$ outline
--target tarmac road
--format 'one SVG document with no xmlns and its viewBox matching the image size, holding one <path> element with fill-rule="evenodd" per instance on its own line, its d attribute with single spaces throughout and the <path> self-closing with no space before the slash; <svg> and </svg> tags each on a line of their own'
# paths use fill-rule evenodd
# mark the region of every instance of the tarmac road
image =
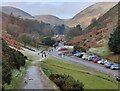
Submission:
<svg viewBox="0 0 120 91">
<path fill-rule="evenodd" d="M 54 56 L 61 59 L 65 60 L 69 60 L 70 61 L 78 64 L 79 63 L 81 65 L 88 67 L 88 69 L 91 68 L 96 69 L 94 70 L 100 71 L 113 76 L 118 76 L 118 74 L 120 71 L 119 69 L 119 71 L 117 70 L 112 70 L 108 68 L 105 68 L 105 66 L 100 64 L 94 63 L 90 61 L 83 60 L 83 59 L 72 56 L 59 56 L 57 55 L 57 51 L 55 51 L 51 54 Z"/>
</svg>

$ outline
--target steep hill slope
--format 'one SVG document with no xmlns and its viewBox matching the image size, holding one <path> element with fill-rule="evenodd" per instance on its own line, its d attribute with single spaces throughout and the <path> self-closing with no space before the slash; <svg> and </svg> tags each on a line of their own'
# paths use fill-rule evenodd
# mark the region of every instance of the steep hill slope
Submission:
<svg viewBox="0 0 120 91">
<path fill-rule="evenodd" d="M 39 15 L 35 16 L 35 19 L 39 21 L 44 21 L 42 22 L 48 23 L 52 25 L 59 25 L 64 24 L 64 20 L 58 18 L 58 17 L 51 15 Z"/>
<path fill-rule="evenodd" d="M 33 16 L 22 10 L 14 7 L 8 6 L 4 6 L 0 7 L 1 8 L 0 11 L 1 9 L 3 13 L 10 15 L 12 12 L 14 16 L 18 17 L 19 16 L 23 18 L 35 18 Z"/>
<path fill-rule="evenodd" d="M 119 20 L 118 16 L 119 12 L 118 14 L 118 8 L 120 5 L 120 3 L 119 3 L 112 8 L 106 13 L 102 16 L 94 23 L 91 24 L 84 30 L 82 35 L 74 38 L 68 43 L 74 44 L 78 42 L 80 42 L 81 46 L 86 47 L 84 48 L 97 47 L 105 46 L 107 45 L 111 32 L 112 34 L 114 30 L 118 25 L 118 18 Z"/>
<path fill-rule="evenodd" d="M 117 4 L 118 3 L 113 2 L 115 3 L 111 2 L 101 2 L 97 3 L 85 9 L 76 15 L 71 19 L 66 22 L 66 23 L 69 27 L 73 27 L 77 25 L 77 24 L 81 24 L 82 28 L 86 28 L 91 22 L 92 19 L 95 18 L 97 19 L 98 18 L 104 14 L 111 8 Z"/>
</svg>

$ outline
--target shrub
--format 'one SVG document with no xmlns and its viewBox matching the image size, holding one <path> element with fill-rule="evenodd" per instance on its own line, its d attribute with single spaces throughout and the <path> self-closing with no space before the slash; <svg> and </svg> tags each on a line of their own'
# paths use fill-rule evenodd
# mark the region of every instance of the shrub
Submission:
<svg viewBox="0 0 120 91">
<path fill-rule="evenodd" d="M 45 37 L 42 39 L 42 43 L 44 43 L 44 44 L 49 46 L 53 46 L 54 42 L 55 44 L 55 39 L 54 41 L 51 37 L 47 36 L 49 37 Z"/>
<path fill-rule="evenodd" d="M 76 90 L 83 91 L 83 87 L 84 87 L 83 83 L 78 81 L 74 80 L 74 78 L 68 75 L 62 75 L 56 74 L 52 74 L 49 76 L 50 80 L 51 80 L 63 91 L 70 90 L 74 90 L 72 89 Z"/>
<path fill-rule="evenodd" d="M 25 64 L 25 60 L 28 58 L 25 56 L 20 52 L 13 49 L 8 46 L 6 42 L 2 40 L 2 85 L 7 84 L 5 83 L 9 84 L 10 84 L 10 83 L 12 79 L 12 70 L 14 69 L 18 69 L 19 70 L 21 66 L 24 66 Z"/>
</svg>

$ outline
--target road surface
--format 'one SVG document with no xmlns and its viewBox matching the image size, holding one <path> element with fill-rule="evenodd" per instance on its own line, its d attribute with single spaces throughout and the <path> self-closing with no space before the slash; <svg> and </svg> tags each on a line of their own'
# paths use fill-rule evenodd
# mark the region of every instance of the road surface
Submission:
<svg viewBox="0 0 120 91">
<path fill-rule="evenodd" d="M 112 70 L 104 67 L 104 65 L 102 65 L 88 61 L 86 61 L 82 59 L 72 56 L 58 56 L 57 52 L 58 53 L 55 49 L 54 52 L 51 54 L 56 57 L 64 60 L 68 60 L 75 63 L 79 63 L 81 65 L 88 67 L 88 69 L 91 68 L 95 69 L 95 70 L 103 72 L 107 74 L 109 74 L 113 76 L 118 76 L 118 70 Z M 119 69 L 119 71 L 120 71 L 120 70 Z"/>
</svg>

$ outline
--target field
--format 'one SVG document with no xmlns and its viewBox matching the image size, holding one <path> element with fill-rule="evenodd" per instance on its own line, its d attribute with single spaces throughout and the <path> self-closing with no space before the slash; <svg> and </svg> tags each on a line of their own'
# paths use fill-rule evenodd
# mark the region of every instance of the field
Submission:
<svg viewBox="0 0 120 91">
<path fill-rule="evenodd" d="M 107 75 L 103 73 L 96 71 L 92 69 L 87 68 L 81 65 L 69 62 L 70 61 L 65 61 L 61 60 L 51 57 L 49 58 L 45 61 L 42 62 L 41 66 L 45 74 L 48 76 L 53 73 L 56 74 L 56 73 L 59 74 L 64 74 L 72 76 L 75 80 L 80 80 L 78 81 L 83 82 L 85 90 L 86 89 L 117 89 L 118 87 L 118 85 L 114 78 Z"/>
</svg>

